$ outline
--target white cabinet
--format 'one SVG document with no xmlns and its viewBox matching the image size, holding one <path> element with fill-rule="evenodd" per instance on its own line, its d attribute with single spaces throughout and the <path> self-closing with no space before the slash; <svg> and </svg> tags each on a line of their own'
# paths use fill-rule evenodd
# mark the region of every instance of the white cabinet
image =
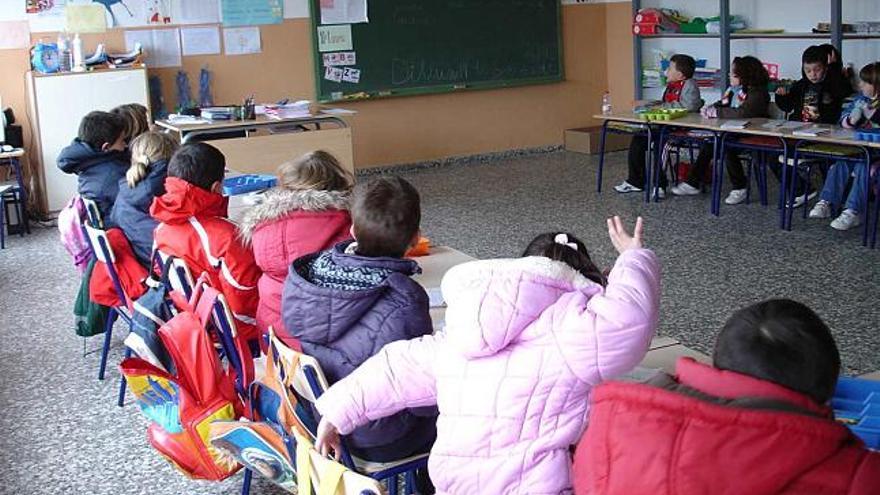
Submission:
<svg viewBox="0 0 880 495">
<path fill-rule="evenodd" d="M 98 110 L 107 111 L 119 105 L 129 103 L 139 103 L 149 107 L 147 76 L 145 68 L 105 70 L 83 73 L 69 73 L 53 75 L 43 75 L 31 72 L 27 75 L 31 123 L 37 149 L 34 154 L 37 158 L 42 186 L 44 206 L 50 211 L 60 210 L 77 191 L 77 176 L 63 173 L 58 169 L 56 161 L 60 151 L 76 137 L 81 118 L 91 111 Z"/>
</svg>

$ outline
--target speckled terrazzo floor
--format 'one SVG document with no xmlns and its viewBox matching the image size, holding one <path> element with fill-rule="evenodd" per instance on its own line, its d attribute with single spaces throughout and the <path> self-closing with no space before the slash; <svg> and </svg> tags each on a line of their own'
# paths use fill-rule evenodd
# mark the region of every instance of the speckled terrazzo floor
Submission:
<svg viewBox="0 0 880 495">
<path fill-rule="evenodd" d="M 605 231 L 604 217 L 617 213 L 630 220 L 638 214 L 645 216 L 649 244 L 660 254 L 665 269 L 661 332 L 699 350 L 710 351 L 714 334 L 732 310 L 747 303 L 775 296 L 798 298 L 816 309 L 835 331 L 847 371 L 863 373 L 880 369 L 880 317 L 878 279 L 880 252 L 862 248 L 857 232 L 838 233 L 822 222 L 796 220 L 793 233 L 777 230 L 775 210 L 754 204 L 723 208 L 720 219 L 708 215 L 708 197 L 673 199 L 647 207 L 637 195 L 620 196 L 613 192 L 594 193 L 595 160 L 584 155 L 558 152 L 479 164 L 411 170 L 402 173 L 423 192 L 423 229 L 435 242 L 449 245 L 477 257 L 516 256 L 535 233 L 557 229 L 571 230 L 591 247 L 596 261 L 605 266 L 614 259 Z M 98 353 L 82 357 L 82 341 L 73 334 L 71 308 L 78 284 L 54 229 L 37 229 L 31 237 L 11 239 L 0 256 L 0 404 L 0 494 L 231 494 L 240 491 L 240 475 L 220 484 L 187 481 L 145 443 L 145 422 L 131 403 L 121 410 L 114 405 L 119 375 L 112 365 L 120 361 L 121 336 L 116 339 L 106 382 L 96 381 Z M 609 155 L 606 189 L 622 178 L 625 154 Z M 278 494 L 270 485 L 255 481 L 252 494 Z M 101 344 L 98 337 L 87 342 L 92 350 Z"/>
</svg>

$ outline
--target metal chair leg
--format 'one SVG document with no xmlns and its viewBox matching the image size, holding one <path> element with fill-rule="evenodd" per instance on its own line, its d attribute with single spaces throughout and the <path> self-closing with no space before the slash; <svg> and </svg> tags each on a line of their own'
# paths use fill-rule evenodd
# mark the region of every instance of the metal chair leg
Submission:
<svg viewBox="0 0 880 495">
<path fill-rule="evenodd" d="M 244 469 L 244 478 L 241 491 L 241 495 L 249 495 L 252 478 L 252 471 L 249 469 Z"/>
<path fill-rule="evenodd" d="M 117 316 L 116 309 L 110 307 L 105 324 L 105 336 L 100 361 L 98 377 L 99 380 L 103 380 L 104 378 L 107 361 L 110 345 L 112 338 L 112 328 Z"/>
<path fill-rule="evenodd" d="M 126 389 L 127 381 L 124 375 L 120 375 L 120 385 L 117 403 L 118 407 L 123 407 Z M 125 359 L 131 357 L 132 353 L 131 349 L 126 346 L 125 355 Z"/>
<path fill-rule="evenodd" d="M 605 158 L 606 138 L 608 126 L 608 122 L 607 120 L 603 123 L 598 152 L 599 154 L 599 161 L 597 175 L 597 193 L 601 193 L 602 191 L 603 170 L 604 166 Z"/>
</svg>

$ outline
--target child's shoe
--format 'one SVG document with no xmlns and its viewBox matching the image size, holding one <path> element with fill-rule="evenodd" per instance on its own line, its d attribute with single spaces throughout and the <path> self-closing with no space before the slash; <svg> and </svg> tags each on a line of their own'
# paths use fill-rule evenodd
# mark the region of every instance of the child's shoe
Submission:
<svg viewBox="0 0 880 495">
<path fill-rule="evenodd" d="M 830 202 L 823 200 L 819 200 L 812 209 L 809 214 L 809 218 L 820 219 L 830 218 L 832 212 L 831 210 L 832 206 Z"/>
<path fill-rule="evenodd" d="M 614 190 L 619 193 L 623 193 L 642 192 L 643 190 L 638 187 L 633 185 L 626 181 L 623 181 L 620 185 L 614 186 Z"/>
<path fill-rule="evenodd" d="M 734 205 L 742 203 L 746 199 L 747 195 L 747 189 L 735 189 L 731 190 L 729 194 L 725 200 L 725 203 L 729 205 Z"/>
<path fill-rule="evenodd" d="M 857 211 L 850 209 L 845 209 L 835 220 L 831 222 L 830 226 L 837 230 L 845 231 L 858 226 L 862 223 Z"/>
<path fill-rule="evenodd" d="M 818 193 L 814 191 L 808 194 L 802 195 L 796 197 L 793 203 L 793 208 L 799 208 L 809 201 L 816 197 Z"/>
<path fill-rule="evenodd" d="M 674 195 L 679 196 L 697 195 L 701 193 L 700 189 L 692 186 L 686 182 L 680 182 L 679 184 L 671 188 L 671 191 Z"/>
</svg>

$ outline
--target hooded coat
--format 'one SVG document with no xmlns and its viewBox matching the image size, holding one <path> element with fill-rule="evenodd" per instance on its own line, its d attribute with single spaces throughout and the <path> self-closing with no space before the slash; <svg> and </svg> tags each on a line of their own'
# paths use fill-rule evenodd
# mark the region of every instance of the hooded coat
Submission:
<svg viewBox="0 0 880 495">
<path fill-rule="evenodd" d="M 563 263 L 540 257 L 478 261 L 455 266 L 444 277 L 440 288 L 448 305 L 445 333 L 389 345 L 346 378 L 330 388 L 316 403 L 321 414 L 344 435 L 373 418 L 387 416 L 402 408 L 438 404 L 437 440 L 430 454 L 429 472 L 439 495 L 507 494 L 563 494 L 572 491 L 570 447 L 580 438 L 586 424 L 591 389 L 603 381 L 630 370 L 644 358 L 659 321 L 660 265 L 652 251 L 641 249 L 622 253 L 609 274 L 607 288 L 595 283 Z"/>
<path fill-rule="evenodd" d="M 122 151 L 104 151 L 96 150 L 86 143 L 77 138 L 60 152 L 57 161 L 58 167 L 64 172 L 70 174 L 76 174 L 78 178 L 78 192 L 81 196 L 96 202 L 103 219 L 108 219 L 119 190 L 119 181 L 124 177 L 129 165 L 129 159 L 127 153 Z"/>
</svg>

